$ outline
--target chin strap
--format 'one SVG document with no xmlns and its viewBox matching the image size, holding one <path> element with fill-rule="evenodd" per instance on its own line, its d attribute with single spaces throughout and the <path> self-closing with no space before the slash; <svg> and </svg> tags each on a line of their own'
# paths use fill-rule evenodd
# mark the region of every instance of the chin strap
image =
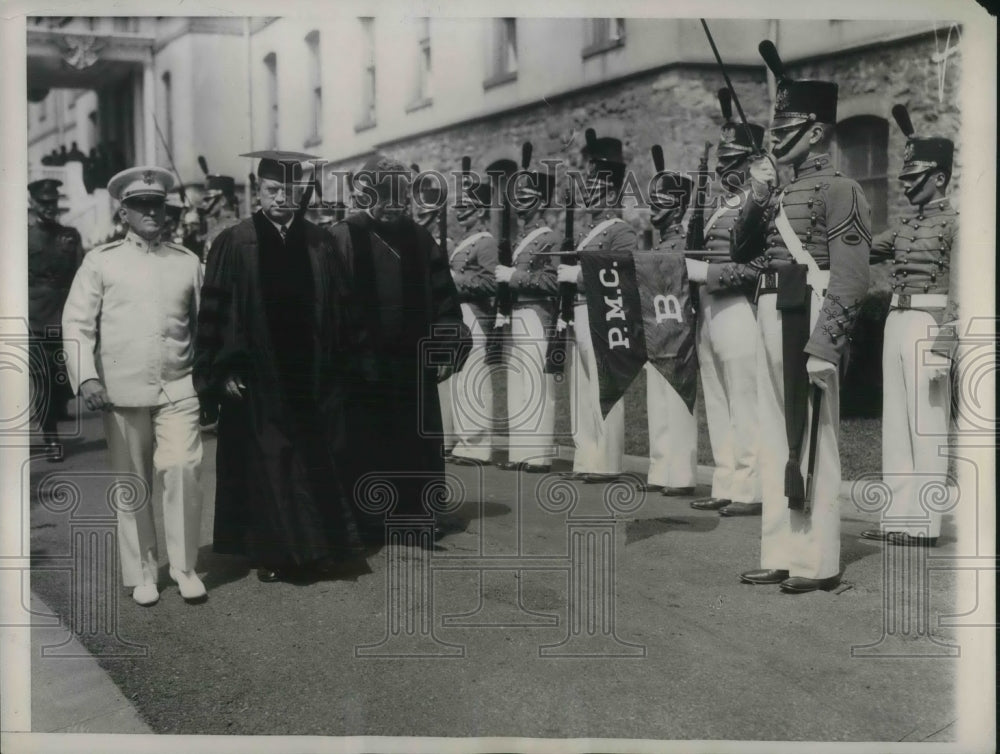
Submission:
<svg viewBox="0 0 1000 754">
<path fill-rule="evenodd" d="M 815 122 L 813 119 L 806 119 L 806 120 L 791 139 L 787 141 L 784 145 L 779 148 L 772 148 L 772 153 L 775 157 L 780 158 L 789 152 L 798 142 Z"/>
<path fill-rule="evenodd" d="M 919 182 L 910 188 L 909 190 L 904 192 L 908 199 L 917 194 L 922 190 L 933 171 L 931 170 L 926 170 Z"/>
</svg>

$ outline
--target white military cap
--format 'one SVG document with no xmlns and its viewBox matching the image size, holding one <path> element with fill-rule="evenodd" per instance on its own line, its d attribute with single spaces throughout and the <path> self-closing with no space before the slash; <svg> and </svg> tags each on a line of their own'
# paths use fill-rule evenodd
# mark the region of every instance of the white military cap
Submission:
<svg viewBox="0 0 1000 754">
<path fill-rule="evenodd" d="M 122 201 L 139 196 L 158 196 L 165 199 L 169 190 L 174 186 L 173 176 L 165 169 L 155 166 L 140 166 L 123 170 L 111 178 L 107 185 L 107 189 L 111 197 L 116 200 Z"/>
</svg>

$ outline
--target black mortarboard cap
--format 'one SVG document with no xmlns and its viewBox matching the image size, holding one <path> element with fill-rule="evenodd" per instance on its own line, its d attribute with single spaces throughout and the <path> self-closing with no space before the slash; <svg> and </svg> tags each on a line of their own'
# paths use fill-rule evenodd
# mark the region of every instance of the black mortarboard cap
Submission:
<svg viewBox="0 0 1000 754">
<path fill-rule="evenodd" d="M 774 117 L 807 120 L 834 125 L 837 120 L 838 85 L 833 82 L 817 80 L 795 80 L 788 76 L 776 48 L 770 40 L 764 40 L 759 45 L 759 52 L 776 79 L 776 91 L 774 107 Z"/>
<path fill-rule="evenodd" d="M 264 150 L 239 155 L 244 157 L 261 159 L 257 169 L 257 178 L 274 180 L 282 182 L 302 181 L 303 170 L 301 163 L 308 160 L 317 159 L 318 156 L 299 152 L 276 150 Z"/>
</svg>

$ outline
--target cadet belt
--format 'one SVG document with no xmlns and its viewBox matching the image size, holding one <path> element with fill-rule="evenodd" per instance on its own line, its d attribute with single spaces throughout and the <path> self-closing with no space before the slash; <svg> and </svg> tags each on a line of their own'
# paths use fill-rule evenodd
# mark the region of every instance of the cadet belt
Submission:
<svg viewBox="0 0 1000 754">
<path fill-rule="evenodd" d="M 770 293 L 777 293 L 780 276 L 780 271 L 770 271 L 762 273 L 758 276 L 757 297 Z M 829 280 L 829 271 L 819 271 L 818 275 L 823 284 L 823 288 L 818 292 L 821 297 L 825 295 Z"/>
<path fill-rule="evenodd" d="M 890 307 L 896 309 L 942 309 L 946 308 L 948 303 L 947 296 L 943 294 L 893 294 L 891 298 Z"/>
</svg>

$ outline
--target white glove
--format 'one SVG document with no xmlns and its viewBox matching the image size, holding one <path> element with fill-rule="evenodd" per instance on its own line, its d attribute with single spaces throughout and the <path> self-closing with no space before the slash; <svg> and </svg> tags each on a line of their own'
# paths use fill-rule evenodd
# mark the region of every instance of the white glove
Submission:
<svg viewBox="0 0 1000 754">
<path fill-rule="evenodd" d="M 495 269 L 495 277 L 497 282 L 502 283 L 509 283 L 515 268 L 502 265 L 497 265 Z"/>
<path fill-rule="evenodd" d="M 703 283 L 707 282 L 708 263 L 704 261 L 691 259 L 686 259 L 687 274 L 690 282 L 695 283 Z"/>
<path fill-rule="evenodd" d="M 560 283 L 578 283 L 579 277 L 581 274 L 581 269 L 580 265 L 574 265 L 560 264 L 557 269 L 557 281 Z"/>
<path fill-rule="evenodd" d="M 809 377 L 810 383 L 826 390 L 830 381 L 837 371 L 837 365 L 824 359 L 814 356 L 809 356 L 806 366 L 807 373 Z"/>
<path fill-rule="evenodd" d="M 771 186 L 777 185 L 777 174 L 775 166 L 770 157 L 765 155 L 752 162 L 749 170 L 749 174 L 752 179 L 760 184 Z"/>
</svg>

